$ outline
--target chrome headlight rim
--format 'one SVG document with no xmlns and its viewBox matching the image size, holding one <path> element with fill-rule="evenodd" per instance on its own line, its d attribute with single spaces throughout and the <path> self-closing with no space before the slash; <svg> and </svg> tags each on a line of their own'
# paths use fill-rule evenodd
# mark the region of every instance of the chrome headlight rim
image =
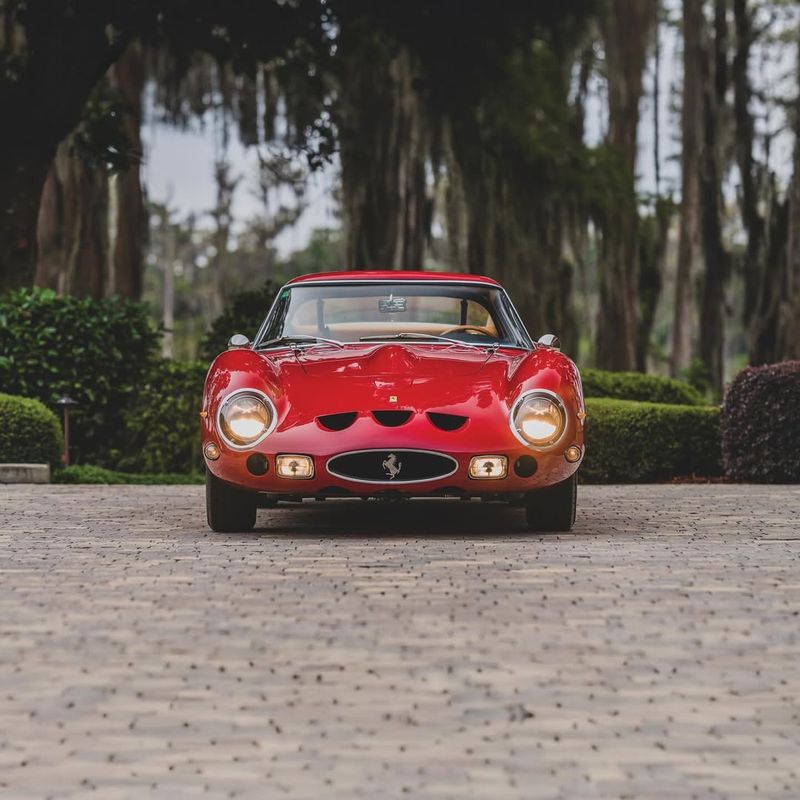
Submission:
<svg viewBox="0 0 800 800">
<path fill-rule="evenodd" d="M 251 449 L 263 441 L 275 428 L 277 424 L 277 411 L 272 401 L 267 394 L 260 390 L 252 388 L 241 388 L 233 391 L 223 397 L 218 406 L 216 416 L 216 428 L 220 437 L 230 449 L 242 451 Z M 222 422 L 222 413 L 225 407 L 237 397 L 242 395 L 247 395 L 255 398 L 264 404 L 270 415 L 270 422 L 266 429 L 258 438 L 245 444 L 240 444 L 228 438 L 223 431 Z"/>
<path fill-rule="evenodd" d="M 556 393 L 548 389 L 531 389 L 521 394 L 514 403 L 509 414 L 509 427 L 516 438 L 527 448 L 539 452 L 549 452 L 557 449 L 562 445 L 569 427 L 567 410 L 562 398 Z M 554 402 L 560 413 L 563 421 L 562 429 L 555 440 L 546 444 L 539 445 L 531 442 L 522 435 L 517 428 L 516 417 L 522 404 L 532 396 L 545 397 Z"/>
</svg>

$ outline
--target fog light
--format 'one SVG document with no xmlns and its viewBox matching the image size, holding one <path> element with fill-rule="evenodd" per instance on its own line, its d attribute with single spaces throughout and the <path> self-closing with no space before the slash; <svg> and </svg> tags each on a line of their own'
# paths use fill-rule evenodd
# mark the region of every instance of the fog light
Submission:
<svg viewBox="0 0 800 800">
<path fill-rule="evenodd" d="M 576 445 L 572 445 L 566 449 L 565 454 L 564 454 L 567 461 L 571 463 L 577 462 L 581 458 L 582 452 L 580 447 Z"/>
<path fill-rule="evenodd" d="M 488 480 L 505 478 L 507 474 L 507 460 L 506 456 L 490 455 L 472 457 L 469 467 L 469 476 L 474 479 L 479 479 Z"/>
<path fill-rule="evenodd" d="M 284 478 L 299 479 L 311 479 L 314 475 L 314 463 L 311 457 L 303 455 L 290 454 L 288 455 L 277 455 L 275 463 L 277 475 Z"/>
<path fill-rule="evenodd" d="M 216 443 L 212 442 L 208 442 L 204 447 L 204 451 L 205 457 L 209 460 L 213 461 L 218 459 L 220 455 L 220 448 Z"/>
</svg>

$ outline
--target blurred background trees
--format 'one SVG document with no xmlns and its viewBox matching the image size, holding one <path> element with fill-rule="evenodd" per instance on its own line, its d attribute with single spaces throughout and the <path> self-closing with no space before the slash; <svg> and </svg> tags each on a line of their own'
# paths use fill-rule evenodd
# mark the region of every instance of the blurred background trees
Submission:
<svg viewBox="0 0 800 800">
<path fill-rule="evenodd" d="M 555 330 L 582 365 L 685 375 L 718 395 L 726 378 L 745 362 L 757 364 L 800 356 L 800 10 L 790 0 L 565 0 L 558 4 L 441 0 L 296 0 L 292 2 L 88 0 L 0 0 L 0 291 L 36 284 L 71 296 L 145 298 L 165 331 L 164 356 L 194 358 L 214 320 L 246 290 L 257 299 L 267 285 L 306 271 L 341 268 L 440 269 L 487 273 L 505 283 L 534 335 Z M 182 208 L 169 196 L 148 196 L 144 169 L 148 125 L 204 128 L 214 144 L 211 163 L 196 165 L 215 185 L 215 202 L 204 211 Z M 311 187 L 321 182 L 335 213 L 292 252 L 278 243 L 309 212 Z M 235 197 L 251 191 L 257 211 L 244 218 L 235 213 Z M 246 163 L 232 155 L 232 141 L 252 156 Z"/>
</svg>

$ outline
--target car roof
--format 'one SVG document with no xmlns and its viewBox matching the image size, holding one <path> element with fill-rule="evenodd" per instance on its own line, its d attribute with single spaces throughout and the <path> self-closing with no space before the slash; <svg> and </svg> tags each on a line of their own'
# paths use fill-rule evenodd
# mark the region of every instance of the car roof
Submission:
<svg viewBox="0 0 800 800">
<path fill-rule="evenodd" d="M 301 283 L 363 281 L 446 281 L 475 283 L 496 286 L 500 285 L 493 279 L 485 276 L 466 273 L 397 270 L 373 271 L 351 270 L 314 273 L 299 276 L 288 281 L 287 285 L 295 285 Z"/>
</svg>

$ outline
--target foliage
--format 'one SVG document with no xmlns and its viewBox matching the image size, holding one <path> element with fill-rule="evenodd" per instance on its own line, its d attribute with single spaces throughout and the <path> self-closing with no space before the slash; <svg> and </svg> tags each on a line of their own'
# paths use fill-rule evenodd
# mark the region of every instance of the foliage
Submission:
<svg viewBox="0 0 800 800">
<path fill-rule="evenodd" d="M 35 398 L 52 407 L 60 396 L 67 394 L 79 403 L 71 412 L 70 444 L 74 459 L 107 465 L 111 450 L 125 448 L 123 411 L 135 394 L 153 358 L 159 335 L 149 321 L 147 307 L 142 304 L 117 298 L 97 300 L 59 296 L 51 290 L 22 289 L 0 297 L 0 385 L 8 392 Z"/>
<path fill-rule="evenodd" d="M 203 464 L 200 447 L 199 412 L 202 406 L 202 392 L 207 366 L 204 362 L 178 362 L 162 360 L 152 367 L 124 412 L 125 449 L 112 455 L 111 462 L 122 471 L 148 473 L 187 473 L 203 471 Z"/>
<path fill-rule="evenodd" d="M 269 280 L 261 289 L 241 292 L 234 295 L 230 303 L 213 323 L 202 343 L 200 357 L 210 362 L 221 352 L 226 349 L 230 336 L 235 333 L 242 333 L 252 340 L 265 317 L 275 298 L 278 287 Z"/>
<path fill-rule="evenodd" d="M 199 484 L 204 482 L 204 477 L 202 473 L 182 474 L 132 474 L 90 465 L 76 465 L 56 470 L 53 475 L 53 482 L 64 484 L 121 484 L 142 485 L 165 484 Z"/>
<path fill-rule="evenodd" d="M 777 364 L 746 368 L 737 375 L 728 388 L 723 404 L 721 422 L 723 460 L 727 474 L 736 479 L 760 482 L 800 482 L 800 427 L 797 416 L 800 408 L 800 361 L 788 361 Z"/>
<path fill-rule="evenodd" d="M 36 399 L 0 394 L 0 463 L 47 463 L 54 464 L 58 461 L 61 450 L 62 431 L 57 418 L 53 412 Z"/>
<path fill-rule="evenodd" d="M 715 476 L 720 474 L 719 409 L 715 407 L 659 404 L 602 398 L 587 400 L 586 456 L 579 475 L 584 481 L 598 483 L 621 482 L 649 482 L 690 475 Z"/>
<path fill-rule="evenodd" d="M 680 405 L 704 405 L 704 399 L 698 391 L 687 383 L 678 380 L 635 372 L 612 372 L 588 368 L 580 370 L 585 397 L 601 397 Z"/>
</svg>

